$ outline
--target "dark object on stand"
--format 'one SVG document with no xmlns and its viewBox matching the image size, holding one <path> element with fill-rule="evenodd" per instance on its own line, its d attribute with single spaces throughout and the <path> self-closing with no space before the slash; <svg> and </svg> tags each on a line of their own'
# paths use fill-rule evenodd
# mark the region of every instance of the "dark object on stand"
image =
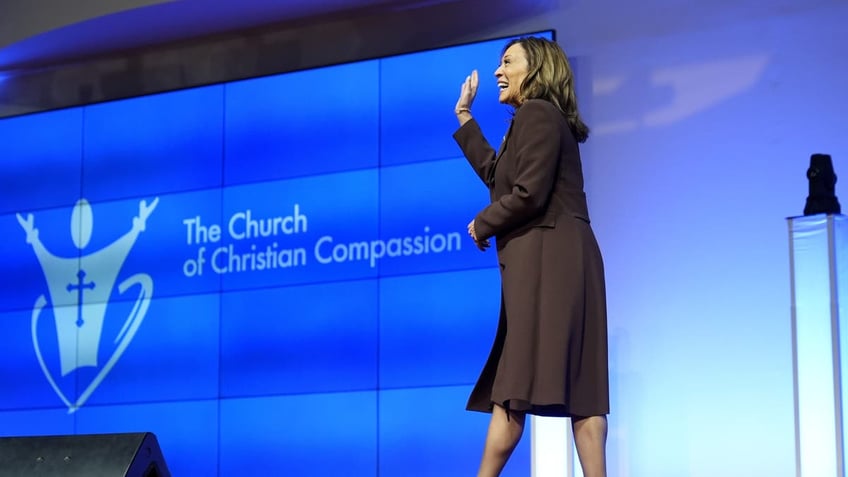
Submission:
<svg viewBox="0 0 848 477">
<path fill-rule="evenodd" d="M 804 215 L 827 214 L 837 214 L 841 213 L 841 208 L 835 193 L 835 185 L 837 177 L 834 171 L 830 155 L 822 154 L 812 154 L 810 161 L 810 165 L 807 171 L 807 176 L 809 180 L 809 192 L 804 210 Z"/>
</svg>

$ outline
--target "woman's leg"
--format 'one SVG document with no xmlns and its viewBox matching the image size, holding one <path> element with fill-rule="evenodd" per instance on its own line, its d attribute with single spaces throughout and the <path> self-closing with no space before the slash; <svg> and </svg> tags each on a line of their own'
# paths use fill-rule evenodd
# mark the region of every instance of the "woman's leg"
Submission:
<svg viewBox="0 0 848 477">
<path fill-rule="evenodd" d="M 606 477 L 605 447 L 607 432 L 607 423 L 606 416 L 593 416 L 589 417 L 572 417 L 572 425 L 575 442 L 584 477 Z"/>
<path fill-rule="evenodd" d="M 486 439 L 481 465 L 477 477 L 495 477 L 499 476 L 506 463 L 522 436 L 525 422 L 525 413 L 505 410 L 502 406 L 495 404 L 493 410 Z M 507 411 L 509 416 L 507 420 Z"/>
</svg>

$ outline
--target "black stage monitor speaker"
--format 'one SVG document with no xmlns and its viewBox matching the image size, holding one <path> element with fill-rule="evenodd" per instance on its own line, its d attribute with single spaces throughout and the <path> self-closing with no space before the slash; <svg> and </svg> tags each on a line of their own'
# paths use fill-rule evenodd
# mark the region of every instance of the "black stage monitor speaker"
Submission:
<svg viewBox="0 0 848 477">
<path fill-rule="evenodd" d="M 171 477 L 156 438 L 153 433 L 124 433 L 122 434 L 104 434 L 57 436 L 19 437 L 0 438 L 0 477 Z"/>
</svg>

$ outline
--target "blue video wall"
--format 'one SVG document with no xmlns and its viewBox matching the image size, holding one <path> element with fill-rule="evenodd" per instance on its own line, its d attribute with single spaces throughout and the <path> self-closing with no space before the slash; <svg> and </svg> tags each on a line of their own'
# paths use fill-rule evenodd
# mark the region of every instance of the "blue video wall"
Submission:
<svg viewBox="0 0 848 477">
<path fill-rule="evenodd" d="M 464 411 L 466 399 L 486 359 L 496 329 L 500 287 L 495 251 L 479 252 L 465 233 L 466 225 L 488 201 L 488 194 L 450 137 L 458 125 L 452 111 L 462 82 L 472 69 L 480 69 L 481 83 L 473 112 L 495 146 L 509 121 L 509 110 L 498 103 L 494 72 L 505 39 L 471 44 L 0 120 L 0 256 L 3 280 L 0 289 L 0 435 L 11 436 L 153 431 L 174 476 L 460 476 L 476 472 L 489 415 Z M 504 475 L 527 476 L 531 451 L 527 435 Z"/>
</svg>

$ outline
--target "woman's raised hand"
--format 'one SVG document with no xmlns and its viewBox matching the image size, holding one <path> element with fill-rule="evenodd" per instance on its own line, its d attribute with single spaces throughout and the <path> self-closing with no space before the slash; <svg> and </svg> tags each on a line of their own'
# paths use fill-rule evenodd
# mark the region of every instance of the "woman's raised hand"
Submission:
<svg viewBox="0 0 848 477">
<path fill-rule="evenodd" d="M 468 75 L 462 85 L 460 95 L 455 107 L 455 113 L 459 115 L 464 112 L 470 114 L 472 104 L 475 98 L 477 92 L 479 80 L 477 70 L 473 70 L 469 76 Z"/>
</svg>

